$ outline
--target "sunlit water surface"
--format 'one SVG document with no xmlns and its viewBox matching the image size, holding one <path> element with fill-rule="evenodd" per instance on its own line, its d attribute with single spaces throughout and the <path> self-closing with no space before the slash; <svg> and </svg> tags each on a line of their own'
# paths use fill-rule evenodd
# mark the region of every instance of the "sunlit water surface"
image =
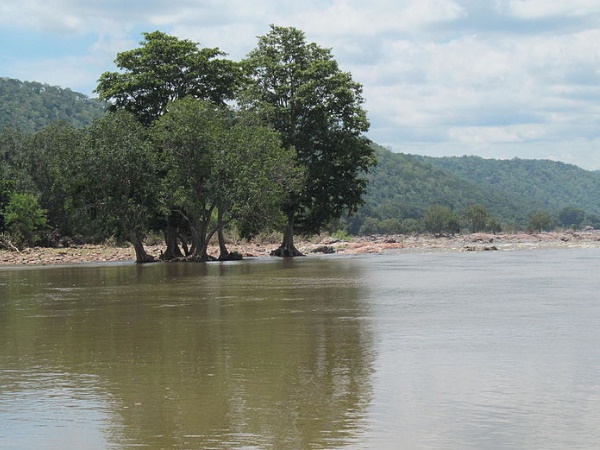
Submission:
<svg viewBox="0 0 600 450">
<path fill-rule="evenodd" d="M 595 449 L 600 441 L 600 249 L 472 253 L 395 254 L 380 256 L 311 257 L 291 260 L 268 259 L 219 264 L 104 265 L 9 269 L 0 269 L 0 449 L 117 449 L 135 447 L 154 449 Z"/>
</svg>

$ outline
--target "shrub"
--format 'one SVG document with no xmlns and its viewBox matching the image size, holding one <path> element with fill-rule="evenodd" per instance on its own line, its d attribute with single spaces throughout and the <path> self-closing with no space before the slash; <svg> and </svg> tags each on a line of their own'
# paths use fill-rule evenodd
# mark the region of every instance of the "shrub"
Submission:
<svg viewBox="0 0 600 450">
<path fill-rule="evenodd" d="M 34 244 L 40 239 L 36 232 L 47 223 L 46 210 L 41 208 L 36 197 L 30 194 L 13 193 L 7 206 L 4 215 L 6 227 L 10 235 L 17 245 L 23 247 L 36 245 Z"/>
</svg>

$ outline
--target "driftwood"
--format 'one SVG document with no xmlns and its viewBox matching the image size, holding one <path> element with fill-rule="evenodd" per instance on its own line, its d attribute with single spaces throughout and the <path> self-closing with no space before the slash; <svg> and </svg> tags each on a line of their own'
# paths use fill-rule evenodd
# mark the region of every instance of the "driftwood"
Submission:
<svg viewBox="0 0 600 450">
<path fill-rule="evenodd" d="M 20 251 L 9 239 L 9 238 L 3 235 L 0 235 L 0 248 L 3 248 L 7 250 L 15 252 L 20 253 Z"/>
</svg>

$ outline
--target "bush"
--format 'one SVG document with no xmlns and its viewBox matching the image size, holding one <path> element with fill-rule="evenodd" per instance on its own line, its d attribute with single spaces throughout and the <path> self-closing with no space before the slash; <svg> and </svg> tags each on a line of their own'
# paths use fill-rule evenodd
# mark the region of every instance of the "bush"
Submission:
<svg viewBox="0 0 600 450">
<path fill-rule="evenodd" d="M 32 246 L 39 240 L 39 236 L 36 232 L 47 223 L 46 210 L 41 208 L 36 197 L 30 194 L 13 193 L 10 198 L 10 201 L 5 210 L 4 218 L 7 230 L 17 246 L 23 247 Z"/>
<path fill-rule="evenodd" d="M 530 232 L 537 232 L 546 231 L 550 229 L 552 225 L 552 220 L 549 214 L 545 212 L 535 212 L 530 216 L 528 225 L 527 230 Z"/>
<path fill-rule="evenodd" d="M 453 234 L 460 231 L 460 221 L 458 216 L 451 211 L 451 209 L 444 205 L 434 204 L 429 207 L 425 213 L 423 221 L 425 230 L 437 235 L 441 235 L 443 233 L 449 233 Z"/>
<path fill-rule="evenodd" d="M 417 220 L 413 218 L 409 218 L 402 221 L 402 225 L 404 233 L 409 234 L 417 234 L 421 232 L 422 230 L 422 223 Z"/>
</svg>

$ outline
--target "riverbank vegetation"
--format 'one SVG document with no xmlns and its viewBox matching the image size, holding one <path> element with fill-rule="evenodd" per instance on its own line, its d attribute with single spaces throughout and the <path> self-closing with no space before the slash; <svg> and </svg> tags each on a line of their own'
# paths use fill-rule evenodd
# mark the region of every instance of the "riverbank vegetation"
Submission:
<svg viewBox="0 0 600 450">
<path fill-rule="evenodd" d="M 339 68 L 330 50 L 308 42 L 298 29 L 272 26 L 244 61 L 231 61 L 217 48 L 208 48 L 158 32 L 146 33 L 138 48 L 118 54 L 115 61 L 120 71 L 101 74 L 97 90 L 101 99 L 91 99 L 63 88 L 0 78 L 0 247 L 15 250 L 33 246 L 60 247 L 108 242 L 132 244 L 138 262 L 178 259 L 198 260 L 238 258 L 241 252 L 229 252 L 226 235 L 248 240 L 259 234 L 277 232 L 281 243 L 272 253 L 282 257 L 302 254 L 295 244 L 294 235 L 309 236 L 325 231 L 331 236 L 422 235 L 445 237 L 466 233 L 532 232 L 600 228 L 600 173 L 557 162 L 520 160 L 500 161 L 474 157 L 434 158 L 395 153 L 365 139 L 369 124 L 363 107 L 362 86 Z M 145 251 L 149 236 L 162 236 L 164 242 L 159 253 Z M 215 243 L 217 253 L 208 248 Z"/>
<path fill-rule="evenodd" d="M 117 54 L 115 62 L 120 71 L 101 74 L 96 91 L 111 112 L 83 128 L 57 121 L 32 134 L 8 127 L 1 136 L 0 168 L 3 180 L 1 198 L 3 242 L 14 247 L 32 246 L 42 240 L 34 233 L 48 223 L 58 236 L 79 236 L 84 240 L 97 241 L 111 237 L 132 243 L 138 263 L 156 260 L 144 250 L 144 239 L 149 231 L 163 231 L 166 247 L 160 259 L 209 260 L 208 245 L 214 236 L 219 240 L 220 259 L 231 258 L 222 235 L 233 226 L 242 238 L 249 238 L 260 232 L 283 228 L 281 247 L 273 253 L 277 256 L 300 256 L 293 243 L 296 232 L 316 233 L 343 213 L 352 214 L 361 203 L 367 184 L 364 174 L 375 164 L 374 151 L 363 134 L 369 129 L 360 86 L 348 73 L 340 70 L 330 51 L 308 41 L 298 29 L 273 26 L 243 62 L 229 61 L 218 48 L 200 48 L 197 44 L 158 32 L 145 33 L 139 48 Z M 14 216 L 25 194 L 28 208 L 18 210 L 29 218 L 30 213 L 40 220 L 32 221 Z"/>
</svg>

